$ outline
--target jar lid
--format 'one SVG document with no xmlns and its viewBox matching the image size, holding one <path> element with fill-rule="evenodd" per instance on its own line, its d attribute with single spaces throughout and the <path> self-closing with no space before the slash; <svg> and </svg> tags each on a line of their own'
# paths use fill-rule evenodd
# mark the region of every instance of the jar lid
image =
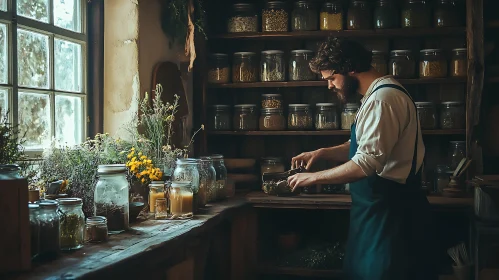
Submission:
<svg viewBox="0 0 499 280">
<path fill-rule="evenodd" d="M 311 54 L 315 53 L 311 50 L 306 50 L 302 49 L 304 50 L 293 50 L 292 49 L 291 54 Z"/>
<path fill-rule="evenodd" d="M 466 53 L 467 52 L 467 48 L 456 48 L 451 50 L 454 52 L 460 54 Z"/>
<path fill-rule="evenodd" d="M 431 107 L 435 105 L 433 102 L 415 102 L 416 107 Z"/>
<path fill-rule="evenodd" d="M 227 58 L 228 56 L 227 54 L 221 53 L 212 53 L 211 55 L 212 57 L 221 58 Z"/>
<path fill-rule="evenodd" d="M 82 204 L 82 199 L 80 198 L 60 198 L 55 200 L 58 202 L 59 202 L 60 205 L 78 205 Z"/>
<path fill-rule="evenodd" d="M 66 198 L 67 196 L 67 194 L 63 193 L 59 193 L 61 194 L 45 194 L 45 199 L 52 200 L 54 200 L 60 198 Z"/>
<path fill-rule="evenodd" d="M 408 2 L 412 4 L 415 3 L 419 3 L 426 4 L 426 1 L 424 0 L 409 0 Z"/>
<path fill-rule="evenodd" d="M 317 103 L 316 106 L 319 107 L 319 106 L 326 107 L 335 107 L 336 105 L 336 103 Z"/>
<path fill-rule="evenodd" d="M 201 155 L 200 160 L 204 162 L 211 161 L 212 161 L 212 157 L 210 156 L 202 156 Z"/>
<path fill-rule="evenodd" d="M 372 50 L 372 54 L 385 54 L 385 52 L 380 50 Z"/>
<path fill-rule="evenodd" d="M 184 187 L 191 186 L 192 182 L 190 181 L 174 181 L 171 183 L 171 187 L 173 188 L 178 187 Z"/>
<path fill-rule="evenodd" d="M 456 145 L 465 145 L 465 141 L 450 141 L 451 144 Z"/>
<path fill-rule="evenodd" d="M 238 104 L 233 106 L 236 108 L 255 108 L 256 106 L 256 104 Z"/>
<path fill-rule="evenodd" d="M 40 206 L 37 204 L 29 203 L 28 206 L 29 210 L 34 210 L 39 209 Z"/>
<path fill-rule="evenodd" d="M 126 165 L 124 164 L 112 164 L 108 165 L 98 165 L 98 174 L 110 174 L 121 173 L 126 172 Z"/>
<path fill-rule="evenodd" d="M 409 55 L 413 52 L 410 50 L 393 50 L 389 53 L 391 53 L 391 55 L 396 56 L 404 56 Z"/>
<path fill-rule="evenodd" d="M 235 52 L 234 55 L 235 56 L 245 57 L 246 56 L 253 56 L 257 54 L 254 52 Z"/>
<path fill-rule="evenodd" d="M 279 108 L 262 108 L 261 111 L 263 113 L 282 113 L 283 111 L 283 109 Z"/>
<path fill-rule="evenodd" d="M 356 4 L 367 4 L 367 1 L 363 0 L 355 0 L 351 2 L 355 5 Z"/>
<path fill-rule="evenodd" d="M 464 102 L 458 101 L 448 101 L 444 102 L 441 102 L 442 105 L 464 105 Z"/>
<path fill-rule="evenodd" d="M 20 171 L 20 166 L 16 164 L 4 164 L 0 165 L 0 173 L 5 172 L 9 172 Z"/>
<path fill-rule="evenodd" d="M 184 164 L 182 165 L 189 164 L 195 165 L 200 163 L 200 161 L 199 159 L 191 158 L 179 158 L 176 163 L 179 164 Z"/>
<path fill-rule="evenodd" d="M 277 157 L 264 157 L 263 159 L 262 157 L 262 162 L 267 163 L 280 163 L 282 162 L 281 158 Z"/>
<path fill-rule="evenodd" d="M 281 94 L 262 94 L 262 97 L 281 97 Z"/>
<path fill-rule="evenodd" d="M 345 106 L 345 108 L 353 108 L 351 109 L 355 108 L 359 108 L 361 106 L 357 103 L 346 103 Z"/>
<path fill-rule="evenodd" d="M 293 107 L 298 108 L 306 108 L 311 106 L 308 104 L 289 104 L 288 107 L 291 108 Z"/>
<path fill-rule="evenodd" d="M 283 51 L 277 50 L 268 50 L 260 52 L 265 55 L 279 55 L 284 53 Z M 270 3 L 269 1 L 268 3 Z"/>
<path fill-rule="evenodd" d="M 219 160 L 224 158 L 223 155 L 219 154 L 214 154 L 210 156 L 211 158 L 215 160 Z"/>
<path fill-rule="evenodd" d="M 233 8 L 238 10 L 241 9 L 251 9 L 253 8 L 253 4 L 247 3 L 234 3 L 233 6 Z"/>
<path fill-rule="evenodd" d="M 229 108 L 229 105 L 221 104 L 215 104 L 217 105 L 212 105 L 212 107 L 217 108 Z"/>
<path fill-rule="evenodd" d="M 57 208 L 59 204 L 58 201 L 44 199 L 44 200 L 37 201 L 36 204 L 40 205 L 41 208 Z"/>
<path fill-rule="evenodd" d="M 92 217 L 88 217 L 86 220 L 86 224 L 93 225 L 107 224 L 107 218 L 103 216 L 94 216 Z"/>
<path fill-rule="evenodd" d="M 419 51 L 421 52 L 419 53 L 426 53 L 424 54 L 433 53 L 440 53 L 444 50 L 440 49 L 423 49 Z"/>
<path fill-rule="evenodd" d="M 330 8 L 334 6 L 340 6 L 341 8 L 341 3 L 337 0 L 334 0 L 330 1 L 326 1 L 323 5 L 323 7 Z"/>
<path fill-rule="evenodd" d="M 150 181 L 152 182 L 148 185 L 151 187 L 153 187 L 164 186 L 165 182 L 166 181 Z"/>
</svg>

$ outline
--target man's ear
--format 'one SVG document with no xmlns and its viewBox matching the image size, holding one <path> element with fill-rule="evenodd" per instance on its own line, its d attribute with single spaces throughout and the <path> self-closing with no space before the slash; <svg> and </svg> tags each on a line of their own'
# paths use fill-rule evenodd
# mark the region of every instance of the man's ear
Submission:
<svg viewBox="0 0 499 280">
<path fill-rule="evenodd" d="M 355 74 L 355 71 L 351 71 L 347 73 L 350 75 L 351 76 Z"/>
</svg>

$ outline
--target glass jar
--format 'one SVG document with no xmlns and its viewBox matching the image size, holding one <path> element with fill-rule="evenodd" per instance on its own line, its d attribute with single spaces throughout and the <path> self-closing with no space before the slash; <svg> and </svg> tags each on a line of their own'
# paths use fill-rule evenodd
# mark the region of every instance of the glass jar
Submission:
<svg viewBox="0 0 499 280">
<path fill-rule="evenodd" d="M 165 182 L 163 181 L 152 181 L 149 185 L 149 211 L 150 213 L 154 213 L 155 211 L 156 199 L 161 198 L 165 198 Z"/>
<path fill-rule="evenodd" d="M 394 4 L 391 0 L 377 0 L 373 15 L 374 19 L 374 27 L 377 29 L 381 29 L 394 28 L 398 27 L 398 11 Z"/>
<path fill-rule="evenodd" d="M 416 74 L 415 69 L 416 65 L 411 50 L 392 50 L 390 60 L 389 71 L 390 75 L 392 75 L 396 78 L 415 78 Z"/>
<path fill-rule="evenodd" d="M 431 26 L 431 9 L 424 0 L 408 0 L 403 9 L 402 8 L 401 22 L 401 26 L 405 28 L 427 28 Z"/>
<path fill-rule="evenodd" d="M 312 113 L 310 109 L 310 105 L 306 104 L 289 104 L 288 111 L 288 130 L 308 130 L 313 128 Z"/>
<path fill-rule="evenodd" d="M 280 158 L 272 157 L 264 157 L 266 158 L 262 158 L 261 167 L 261 176 L 265 173 L 274 173 L 283 172 L 285 171 L 285 167 L 281 159 Z"/>
<path fill-rule="evenodd" d="M 215 201 L 217 198 L 216 174 L 216 171 L 213 165 L 213 160 L 209 157 L 201 157 L 200 180 L 200 184 L 205 186 L 206 192 L 206 201 L 209 202 Z"/>
<path fill-rule="evenodd" d="M 126 166 L 123 164 L 114 164 L 110 165 L 98 165 L 98 180 L 94 192 L 95 216 L 101 216 L 106 217 L 109 231 L 115 231 L 117 232 L 129 229 L 129 184 L 126 175 Z"/>
<path fill-rule="evenodd" d="M 228 29 L 227 27 L 229 33 L 252 32 L 258 32 L 258 14 L 256 13 L 253 5 L 248 3 L 233 3 L 232 13 L 229 17 L 228 22 Z"/>
<path fill-rule="evenodd" d="M 355 103 L 346 103 L 344 107 L 341 116 L 341 129 L 346 130 L 350 130 L 352 125 L 355 121 L 356 115 L 359 108 L 359 104 Z"/>
<path fill-rule="evenodd" d="M 286 120 L 283 114 L 283 110 L 281 109 L 267 108 L 261 110 L 261 114 L 259 122 L 259 129 L 264 131 L 268 131 L 285 130 L 286 128 Z"/>
<path fill-rule="evenodd" d="M 315 130 L 331 130 L 338 129 L 339 126 L 338 121 L 338 117 L 336 104 L 332 103 L 316 103 L 316 107 Z"/>
<path fill-rule="evenodd" d="M 217 198 L 220 199 L 225 199 L 227 196 L 227 190 L 226 192 L 227 184 L 227 170 L 224 164 L 224 159 L 222 155 L 214 155 L 210 156 L 213 161 L 213 165 L 215 169 L 216 173 L 216 180 Z"/>
<path fill-rule="evenodd" d="M 82 209 L 83 204 L 82 199 L 78 198 L 60 198 L 56 200 L 59 202 L 60 220 L 60 246 L 61 250 L 74 250 L 79 249 L 83 247 L 84 240 L 85 222 L 85 216 Z M 127 193 L 128 191 L 128 185 L 127 187 Z"/>
<path fill-rule="evenodd" d="M 448 184 L 450 180 L 450 176 L 449 172 L 451 172 L 448 166 L 444 165 L 438 165 L 436 166 L 435 175 L 435 184 L 434 191 L 439 194 L 443 193 L 443 189 L 447 188 Z"/>
<path fill-rule="evenodd" d="M 282 109 L 282 95 L 280 94 L 262 94 L 262 98 L 261 105 L 262 109 L 272 108 L 273 109 Z"/>
<path fill-rule="evenodd" d="M 447 76 L 447 61 L 441 49 L 424 49 L 420 51 L 421 56 L 419 66 L 419 74 L 421 78 L 442 78 Z"/>
<path fill-rule="evenodd" d="M 336 31 L 339 30 L 343 30 L 343 10 L 341 4 L 341 2 L 337 1 L 328 1 L 323 4 L 320 14 L 320 30 L 332 30 Z"/>
<path fill-rule="evenodd" d="M 192 186 L 189 182 L 177 182 L 173 181 L 171 185 L 171 190 L 169 198 L 170 209 L 170 213 L 172 216 L 172 218 L 181 217 L 188 217 L 193 215 L 194 211 L 195 204 L 194 199 L 194 194 Z"/>
<path fill-rule="evenodd" d="M 318 21 L 316 9 L 313 4 L 308 1 L 296 1 L 292 13 L 291 25 L 292 31 L 310 31 L 317 30 L 317 25 Z"/>
<path fill-rule="evenodd" d="M 466 124 L 465 113 L 465 106 L 463 102 L 450 101 L 448 102 L 442 102 L 442 107 L 440 113 L 440 129 L 464 129 Z"/>
<path fill-rule="evenodd" d="M 38 217 L 40 224 L 40 236 L 39 253 L 39 257 L 45 259 L 51 259 L 56 257 L 60 249 L 60 218 L 57 211 L 58 209 L 58 202 L 51 200 L 42 200 L 37 202 L 39 206 L 39 210 Z"/>
<path fill-rule="evenodd" d="M 288 26 L 289 16 L 286 10 L 286 6 L 284 2 L 278 1 L 268 1 L 265 7 L 262 11 L 262 32 L 288 32 Z"/>
<path fill-rule="evenodd" d="M 388 71 L 386 55 L 384 52 L 377 50 L 373 50 L 372 53 L 372 60 L 371 64 L 374 69 L 379 73 L 382 75 L 387 75 Z"/>
<path fill-rule="evenodd" d="M 230 79 L 230 74 L 228 58 L 227 54 L 218 53 L 214 53 L 209 56 L 208 82 L 208 83 L 217 84 L 228 83 Z"/>
<path fill-rule="evenodd" d="M 187 158 L 182 158 L 177 160 L 176 165 L 173 176 L 173 181 L 180 182 L 189 182 L 193 193 L 193 200 L 194 213 L 196 213 L 199 205 L 204 201 L 206 201 L 206 188 L 201 189 L 200 182 L 200 165 L 201 161 L 199 159 Z"/>
<path fill-rule="evenodd" d="M 222 105 L 218 104 L 220 105 L 214 105 L 210 108 L 211 110 L 211 116 L 208 123 L 208 126 L 210 130 L 216 130 L 223 131 L 230 130 L 231 128 L 231 124 L 230 109 L 229 105 Z"/>
<path fill-rule="evenodd" d="M 257 82 L 258 78 L 257 70 L 258 66 L 258 63 L 256 59 L 256 53 L 252 52 L 236 52 L 233 57 L 232 76 L 232 82 L 236 83 Z"/>
<path fill-rule="evenodd" d="M 452 27 L 461 25 L 459 18 L 459 12 L 457 6 L 453 0 L 438 0 L 434 12 L 434 18 L 433 23 L 434 27 Z"/>
<path fill-rule="evenodd" d="M 353 0 L 355 1 L 351 1 L 350 7 L 347 14 L 347 29 L 352 30 L 366 29 L 370 29 L 372 21 L 371 12 L 368 5 L 367 1 Z"/>
<path fill-rule="evenodd" d="M 285 81 L 285 64 L 283 56 L 284 52 L 277 50 L 268 50 L 266 51 L 262 51 L 261 62 L 261 71 L 260 73 L 262 82 L 273 81 Z"/>
<path fill-rule="evenodd" d="M 166 198 L 158 198 L 155 202 L 155 206 L 154 219 L 157 220 L 163 220 L 168 219 L 168 202 Z"/>
<path fill-rule="evenodd" d="M 85 225 L 85 242 L 96 243 L 106 242 L 108 239 L 108 235 L 107 218 L 100 216 L 96 216 L 92 217 L 87 217 Z"/>
<path fill-rule="evenodd" d="M 311 71 L 309 64 L 311 59 L 313 58 L 314 52 L 310 50 L 292 50 L 289 62 L 289 80 L 294 81 L 299 81 L 316 80 L 316 74 Z"/>
<path fill-rule="evenodd" d="M 257 108 L 256 104 L 239 104 L 234 106 L 233 126 L 234 130 L 245 131 L 250 131 L 258 129 L 258 118 L 256 112 Z"/>
<path fill-rule="evenodd" d="M 467 49 L 465 48 L 458 48 L 452 50 L 452 56 L 450 66 L 450 75 L 453 77 L 466 77 L 467 75 Z"/>
<path fill-rule="evenodd" d="M 418 118 L 418 119 L 420 123 L 420 128 L 423 129 L 427 129 L 429 130 L 438 128 L 437 127 L 437 121 L 435 104 L 431 102 L 415 102 L 417 110 Z"/>
<path fill-rule="evenodd" d="M 37 257 L 39 253 L 40 245 L 40 222 L 38 217 L 39 215 L 39 205 L 37 204 L 28 204 L 29 210 L 30 233 L 31 251 L 31 258 L 33 259 Z"/>
<path fill-rule="evenodd" d="M 456 169 L 463 158 L 466 158 L 466 142 L 464 141 L 450 141 L 449 162 L 450 162 L 449 166 L 451 171 L 453 171 Z"/>
</svg>

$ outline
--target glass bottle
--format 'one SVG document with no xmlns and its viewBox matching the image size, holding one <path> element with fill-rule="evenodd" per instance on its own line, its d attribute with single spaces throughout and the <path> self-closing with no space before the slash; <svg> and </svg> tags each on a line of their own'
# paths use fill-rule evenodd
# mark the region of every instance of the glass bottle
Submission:
<svg viewBox="0 0 499 280">
<path fill-rule="evenodd" d="M 453 0 L 438 0 L 435 8 L 434 13 L 433 23 L 434 27 L 453 27 L 461 25 L 459 17 L 459 12 L 457 6 Z"/>
<path fill-rule="evenodd" d="M 374 19 L 374 27 L 377 29 L 381 29 L 394 28 L 398 27 L 398 11 L 394 4 L 391 0 L 377 0 L 373 15 Z"/>
<path fill-rule="evenodd" d="M 451 171 L 454 171 L 457 167 L 461 161 L 462 159 L 466 157 L 466 146 L 465 141 L 450 141 L 450 154 L 449 152 L 450 158 L 450 166 Z"/>
<path fill-rule="evenodd" d="M 457 48 L 452 50 L 452 56 L 450 66 L 450 75 L 453 77 L 466 77 L 467 75 L 467 49 L 465 48 Z"/>
<path fill-rule="evenodd" d="M 216 130 L 223 131 L 230 130 L 231 128 L 231 124 L 230 109 L 229 105 L 223 105 L 217 104 L 219 105 L 215 105 L 211 106 L 211 113 L 210 111 L 211 116 L 208 123 L 208 128 L 211 130 Z"/>
<path fill-rule="evenodd" d="M 265 6 L 265 7 L 262 11 L 262 32 L 288 32 L 288 26 L 289 16 L 286 10 L 286 6 L 284 2 L 278 1 L 268 1 Z"/>
<path fill-rule="evenodd" d="M 39 205 L 37 204 L 28 204 L 29 210 L 30 233 L 30 237 L 31 245 L 30 249 L 31 251 L 31 258 L 33 259 L 37 257 L 39 253 L 40 247 L 40 222 L 38 217 L 39 215 Z"/>
<path fill-rule="evenodd" d="M 202 157 L 200 158 L 201 162 L 201 184 L 204 184 L 206 186 L 207 198 L 207 202 L 211 202 L 216 200 L 217 198 L 216 171 L 213 164 L 213 160 L 209 157 Z"/>
<path fill-rule="evenodd" d="M 330 30 L 332 31 L 343 30 L 343 12 L 341 4 L 339 1 L 326 1 L 323 5 L 320 14 L 320 30 Z"/>
<path fill-rule="evenodd" d="M 256 53 L 252 52 L 237 52 L 233 54 L 232 77 L 232 83 L 237 83 L 258 82 L 258 62 L 256 57 Z"/>
<path fill-rule="evenodd" d="M 435 175 L 435 192 L 440 194 L 443 193 L 443 189 L 447 188 L 448 184 L 450 180 L 450 176 L 449 172 L 451 172 L 448 166 L 444 165 L 438 165 L 436 166 Z"/>
<path fill-rule="evenodd" d="M 149 185 L 149 212 L 154 214 L 155 210 L 156 199 L 161 198 L 165 198 L 165 182 L 163 181 L 152 181 Z"/>
<path fill-rule="evenodd" d="M 234 130 L 245 131 L 252 131 L 258 129 L 258 117 L 256 111 L 256 104 L 239 104 L 234 106 L 234 111 L 233 124 Z"/>
<path fill-rule="evenodd" d="M 191 186 L 193 194 L 193 200 L 194 213 L 196 213 L 198 209 L 202 202 L 206 201 L 206 188 L 201 189 L 200 182 L 200 175 L 199 171 L 201 162 L 199 159 L 187 158 L 182 158 L 177 160 L 177 165 L 174 172 L 173 177 L 173 181 L 178 182 L 189 182 Z"/>
<path fill-rule="evenodd" d="M 426 1 L 422 0 L 408 0 L 406 4 L 402 10 L 401 22 L 401 26 L 405 28 L 427 28 L 431 26 L 431 10 L 428 6 Z"/>
<path fill-rule="evenodd" d="M 262 94 L 262 98 L 261 105 L 262 109 L 272 108 L 275 109 L 282 109 L 282 102 L 283 104 L 282 95 L 280 94 Z"/>
<path fill-rule="evenodd" d="M 216 154 L 211 156 L 216 173 L 216 182 L 217 196 L 218 200 L 227 198 L 226 190 L 227 180 L 227 170 L 224 164 L 224 159 L 222 155 L 220 155 Z"/>
<path fill-rule="evenodd" d="M 388 71 L 387 66 L 386 54 L 382 51 L 377 50 L 373 50 L 372 53 L 372 60 L 371 64 L 374 69 L 379 73 L 382 75 L 387 75 Z"/>
<path fill-rule="evenodd" d="M 261 67 L 260 76 L 261 74 L 260 80 L 263 82 L 281 81 L 285 81 L 285 71 L 284 52 L 279 50 L 268 50 L 266 51 L 262 51 L 261 56 L 261 61 L 260 65 Z"/>
<path fill-rule="evenodd" d="M 316 74 L 311 71 L 309 64 L 312 58 L 313 58 L 314 52 L 310 50 L 292 50 L 291 53 L 289 63 L 289 81 L 297 81 L 316 80 Z"/>
<path fill-rule="evenodd" d="M 254 32 L 258 32 L 258 15 L 255 11 L 253 4 L 245 3 L 235 3 L 233 5 L 232 12 L 228 19 L 227 28 L 229 33 Z"/>
<path fill-rule="evenodd" d="M 360 106 L 356 103 L 346 103 L 344 107 L 341 116 L 341 129 L 346 130 L 350 130 L 353 123 L 354 123 L 356 116 L 358 110 Z"/>
<path fill-rule="evenodd" d="M 415 78 L 416 74 L 415 70 L 416 68 L 416 64 L 413 56 L 411 50 L 392 50 L 390 59 L 389 70 L 390 75 L 392 75 L 396 78 Z"/>
<path fill-rule="evenodd" d="M 60 218 L 57 212 L 58 208 L 58 202 L 51 200 L 42 200 L 37 202 L 39 206 L 39 213 L 38 217 L 40 224 L 40 244 L 39 257 L 43 259 L 50 259 L 55 258 L 58 254 L 60 250 Z"/>
<path fill-rule="evenodd" d="M 308 130 L 313 128 L 312 115 L 310 108 L 310 105 L 306 104 L 289 104 L 288 113 L 288 130 Z"/>
<path fill-rule="evenodd" d="M 227 83 L 230 81 L 230 72 L 228 58 L 228 54 L 218 53 L 214 53 L 209 56 L 209 60 L 208 79 L 207 77 L 208 83 L 216 84 Z"/>
<path fill-rule="evenodd" d="M 261 110 L 261 114 L 259 122 L 259 129 L 263 131 L 270 131 L 285 130 L 286 128 L 286 120 L 283 114 L 283 110 L 282 109 L 270 108 L 266 108 Z"/>
<path fill-rule="evenodd" d="M 107 218 L 100 216 L 95 216 L 93 217 L 87 217 L 85 225 L 85 242 L 95 243 L 99 243 L 104 242 L 108 240 L 108 235 Z"/>
<path fill-rule="evenodd" d="M 82 208 L 83 203 L 81 198 L 59 198 L 57 200 L 59 204 L 60 216 L 60 246 L 61 250 L 72 250 L 79 249 L 83 247 L 84 240 L 85 222 L 85 217 Z"/>
<path fill-rule="evenodd" d="M 194 196 L 192 186 L 189 182 L 177 182 L 173 181 L 171 185 L 171 190 L 169 198 L 170 200 L 170 213 L 172 216 L 172 218 L 179 217 L 188 217 L 193 215 L 194 211 L 193 212 L 195 203 L 193 196 Z"/>
<path fill-rule="evenodd" d="M 466 124 L 465 111 L 465 107 L 463 102 L 453 101 L 446 102 L 442 102 L 442 107 L 440 111 L 440 129 L 464 129 Z"/>
<path fill-rule="evenodd" d="M 310 31 L 317 30 L 317 23 L 318 21 L 317 16 L 317 12 L 314 6 L 311 2 L 307 1 L 296 1 L 292 13 L 291 25 L 292 31 Z"/>
<path fill-rule="evenodd" d="M 447 76 L 447 61 L 441 49 L 424 49 L 420 51 L 421 56 L 419 66 L 419 73 L 421 78 L 442 78 Z"/>
<path fill-rule="evenodd" d="M 423 129 L 429 129 L 427 130 L 435 129 L 437 128 L 437 124 L 436 111 L 435 104 L 432 102 L 415 102 L 417 110 L 418 117 L 420 124 L 420 128 Z"/>
<path fill-rule="evenodd" d="M 333 130 L 338 129 L 339 125 L 338 120 L 338 116 L 336 104 L 332 103 L 316 103 L 316 107 L 315 130 Z"/>
<path fill-rule="evenodd" d="M 370 29 L 372 21 L 371 12 L 368 5 L 367 1 L 353 0 L 351 4 L 347 14 L 347 29 L 352 30 L 366 29 Z"/>
</svg>

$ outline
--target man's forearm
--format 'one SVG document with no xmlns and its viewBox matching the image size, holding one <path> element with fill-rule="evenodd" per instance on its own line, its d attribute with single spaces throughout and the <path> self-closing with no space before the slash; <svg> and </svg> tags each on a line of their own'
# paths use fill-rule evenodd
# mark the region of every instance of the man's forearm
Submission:
<svg viewBox="0 0 499 280">
<path fill-rule="evenodd" d="M 367 176 L 357 164 L 350 160 L 344 164 L 334 168 L 322 171 L 316 173 L 315 184 L 344 184 L 354 182 L 367 177 Z"/>
<path fill-rule="evenodd" d="M 348 161 L 349 154 L 350 142 L 349 142 L 344 143 L 344 144 L 332 147 L 319 149 L 320 157 L 322 159 L 327 160 L 331 160 L 340 162 L 344 162 Z"/>
</svg>

